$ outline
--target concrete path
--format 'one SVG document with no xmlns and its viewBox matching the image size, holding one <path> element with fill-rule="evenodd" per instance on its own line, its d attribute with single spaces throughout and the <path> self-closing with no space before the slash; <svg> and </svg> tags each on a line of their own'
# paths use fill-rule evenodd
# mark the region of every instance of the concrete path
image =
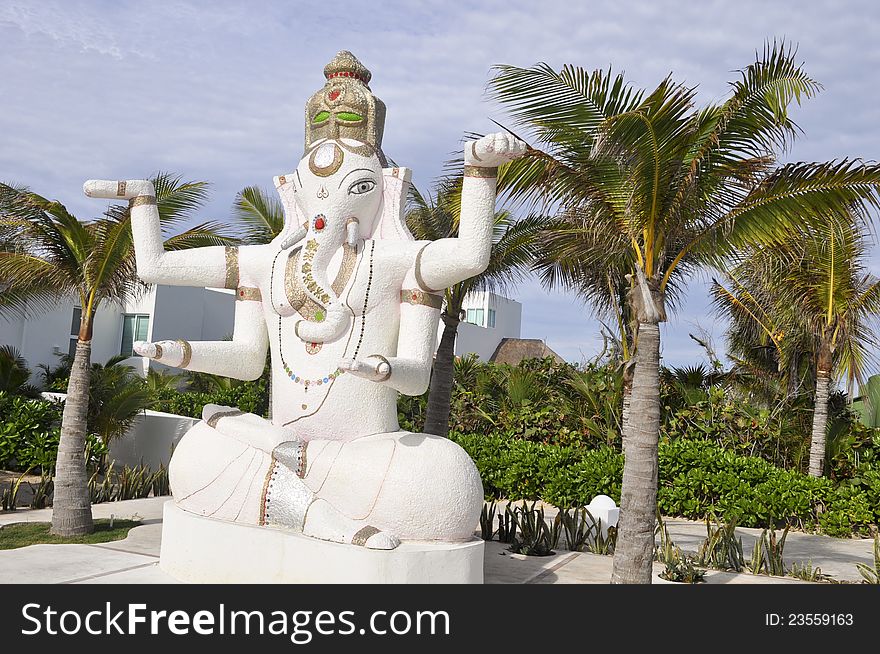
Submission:
<svg viewBox="0 0 880 654">
<path fill-rule="evenodd" d="M 12 550 L 0 551 L 0 583 L 177 583 L 158 568 L 162 506 L 168 498 L 163 497 L 93 505 L 93 513 L 96 518 L 113 516 L 120 519 L 141 518 L 144 524 L 131 530 L 125 540 L 93 545 L 38 545 Z M 485 582 L 495 584 L 561 584 L 610 583 L 613 557 L 559 550 L 549 557 L 529 557 L 510 553 L 505 544 L 487 541 L 485 552 Z M 837 579 L 860 580 L 855 561 L 872 562 L 872 541 L 835 539 L 790 532 L 785 551 L 787 562 L 811 560 Z M 672 538 L 683 550 L 696 550 L 705 535 L 705 524 L 670 519 L 665 522 Z M 707 571 L 706 583 L 801 583 L 793 579 Z M 50 521 L 51 510 L 20 510 L 0 515 L 0 525 L 16 522 Z M 760 530 L 738 529 L 742 533 L 744 549 L 748 552 Z M 664 567 L 655 563 L 655 583 L 670 583 L 657 577 Z"/>
</svg>

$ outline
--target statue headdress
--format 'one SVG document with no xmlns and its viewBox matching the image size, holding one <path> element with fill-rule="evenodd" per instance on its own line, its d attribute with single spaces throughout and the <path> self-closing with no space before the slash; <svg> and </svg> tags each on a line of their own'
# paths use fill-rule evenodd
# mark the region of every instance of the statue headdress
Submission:
<svg viewBox="0 0 880 654">
<path fill-rule="evenodd" d="M 386 165 L 381 147 L 386 110 L 385 104 L 370 91 L 369 84 L 371 72 L 349 51 L 341 51 L 324 67 L 325 85 L 308 100 L 305 110 L 305 152 L 309 151 L 314 143 L 322 139 L 353 139 L 365 144 L 379 156 L 382 166 Z"/>
</svg>

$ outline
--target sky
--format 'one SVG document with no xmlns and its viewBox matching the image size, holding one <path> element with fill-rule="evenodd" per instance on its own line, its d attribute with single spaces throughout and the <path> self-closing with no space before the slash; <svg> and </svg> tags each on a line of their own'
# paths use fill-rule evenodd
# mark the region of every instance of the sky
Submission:
<svg viewBox="0 0 880 654">
<path fill-rule="evenodd" d="M 873 1 L 636 1 L 544 2 L 513 0 L 478 2 L 445 1 L 360 3 L 270 2 L 109 2 L 0 0 L 0 181 L 24 184 L 40 194 L 60 201 L 82 219 L 98 216 L 106 206 L 82 196 L 82 182 L 89 178 L 145 178 L 162 169 L 211 183 L 211 200 L 199 218 L 225 221 L 237 191 L 253 184 L 271 188 L 272 176 L 293 170 L 303 149 L 303 104 L 324 83 L 322 68 L 338 50 L 349 49 L 374 73 L 370 88 L 388 107 L 383 150 L 399 164 L 412 168 L 417 187 L 428 190 L 467 132 L 494 132 L 493 119 L 509 123 L 501 109 L 489 102 L 485 89 L 494 65 L 574 64 L 589 69 L 613 67 L 639 88 L 652 88 L 667 75 L 698 90 L 698 103 L 722 102 L 737 71 L 751 63 L 767 39 L 783 38 L 798 45 L 798 56 L 825 90 L 793 113 L 804 134 L 785 157 L 792 161 L 820 161 L 843 157 L 880 158 L 880 44 L 880 3 Z M 523 303 L 522 337 L 543 339 L 564 358 L 580 363 L 601 351 L 600 326 L 587 306 L 569 294 L 548 291 L 530 280 L 507 294 Z M 709 332 L 722 353 L 724 321 L 711 314 L 704 275 L 690 282 L 686 301 L 663 327 L 663 362 L 669 365 L 694 364 L 706 358 L 689 334 Z M 880 274 L 876 251 L 870 268 Z"/>
</svg>

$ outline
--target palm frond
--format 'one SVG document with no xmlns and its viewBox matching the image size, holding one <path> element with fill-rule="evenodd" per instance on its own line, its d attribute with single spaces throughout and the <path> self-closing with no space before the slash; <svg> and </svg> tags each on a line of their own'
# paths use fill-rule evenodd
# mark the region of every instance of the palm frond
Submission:
<svg viewBox="0 0 880 654">
<path fill-rule="evenodd" d="M 269 242 L 284 230 L 284 212 L 280 200 L 275 196 L 256 186 L 250 186 L 241 190 L 238 194 L 233 205 L 232 217 L 241 227 L 243 231 L 242 239 L 244 243 L 253 244 L 264 244 Z"/>
</svg>

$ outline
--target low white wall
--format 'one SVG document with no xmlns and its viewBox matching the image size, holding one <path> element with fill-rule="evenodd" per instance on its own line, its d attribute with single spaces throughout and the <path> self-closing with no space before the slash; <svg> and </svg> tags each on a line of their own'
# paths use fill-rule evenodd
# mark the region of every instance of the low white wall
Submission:
<svg viewBox="0 0 880 654">
<path fill-rule="evenodd" d="M 116 461 L 119 468 L 123 465 L 135 466 L 142 463 L 154 470 L 163 465 L 167 468 L 173 449 L 182 437 L 199 419 L 154 411 L 146 411 L 146 415 L 140 416 L 127 433 L 112 443 L 110 449 L 110 459 Z"/>
</svg>

